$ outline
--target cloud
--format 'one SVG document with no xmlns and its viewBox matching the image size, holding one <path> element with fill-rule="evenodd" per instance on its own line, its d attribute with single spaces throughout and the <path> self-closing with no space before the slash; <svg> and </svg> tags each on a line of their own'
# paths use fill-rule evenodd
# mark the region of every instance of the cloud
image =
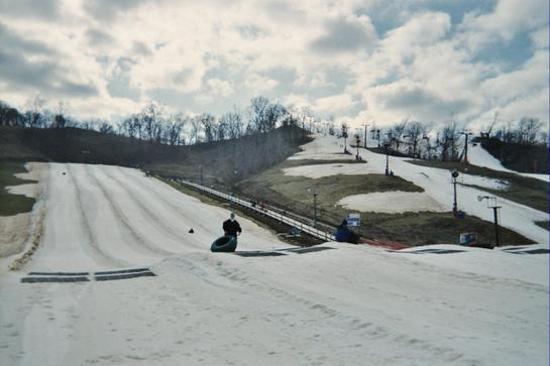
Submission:
<svg viewBox="0 0 550 366">
<path fill-rule="evenodd" d="M 304 11 L 292 5 L 289 2 L 281 0 L 273 0 L 271 1 L 267 1 L 264 5 L 267 15 L 272 18 L 279 22 L 303 22 L 307 18 L 308 14 Z"/>
<path fill-rule="evenodd" d="M 263 30 L 257 26 L 252 24 L 247 24 L 245 25 L 239 25 L 235 26 L 235 28 L 242 38 L 246 40 L 254 40 L 258 38 L 262 35 L 265 34 Z"/>
<path fill-rule="evenodd" d="M 47 90 L 54 95 L 67 95 L 81 97 L 94 95 L 98 92 L 93 85 L 76 81 L 68 78 L 64 69 L 54 60 L 61 56 L 50 47 L 36 41 L 24 39 L 0 23 L 0 43 L 4 46 L 0 51 L 0 81 L 6 83 L 10 88 L 25 91 Z"/>
<path fill-rule="evenodd" d="M 213 79 L 209 79 L 206 83 L 211 94 L 215 96 L 226 97 L 230 96 L 234 91 L 233 86 L 232 88 L 231 83 L 226 80 L 222 80 L 214 78 Z"/>
<path fill-rule="evenodd" d="M 525 31 L 529 31 L 539 28 L 548 24 L 548 19 L 549 5 L 547 0 L 499 0 L 493 12 L 482 14 L 471 13 L 467 14 L 460 28 L 463 33 L 462 37 L 465 43 L 472 51 L 476 52 L 482 49 L 488 44 L 499 40 L 508 41 L 512 40 L 516 34 Z"/>
<path fill-rule="evenodd" d="M 27 100 L 31 94 L 39 93 L 53 104 L 61 99 L 71 103 L 75 112 L 117 116 L 135 112 L 148 97 L 163 103 L 169 108 L 197 113 L 207 112 L 221 114 L 235 105 L 244 110 L 252 97 L 259 95 L 301 106 L 308 104 L 322 116 L 333 115 L 354 122 L 376 120 L 379 125 L 401 120 L 410 116 L 422 120 L 445 121 L 453 110 L 463 122 L 475 123 L 498 110 L 512 118 L 529 111 L 547 122 L 548 104 L 543 102 L 548 80 L 548 4 L 541 0 L 465 0 L 458 2 L 435 0 L 397 0 L 390 2 L 381 0 L 285 1 L 231 0 L 177 1 L 173 0 L 13 1 L 0 0 L 0 93 L 7 102 Z"/>
<path fill-rule="evenodd" d="M 38 1 L 34 0 L 0 0 L 0 14 L 9 15 L 10 17 L 33 18 L 47 20 L 55 20 L 59 17 L 60 11 L 60 0 L 42 0 Z"/>
<path fill-rule="evenodd" d="M 245 84 L 247 88 L 252 89 L 253 93 L 260 94 L 273 88 L 279 84 L 277 81 L 271 78 L 256 74 L 252 74 L 245 80 Z"/>
<path fill-rule="evenodd" d="M 423 86 L 408 82 L 401 81 L 395 83 L 389 84 L 374 88 L 370 93 L 368 100 L 370 106 L 391 111 L 394 115 L 394 121 L 410 117 L 416 120 L 429 121 L 439 121 L 447 119 L 452 115 L 460 115 L 466 112 L 470 106 L 471 102 L 466 99 L 458 97 L 454 98 L 445 98 Z"/>
<path fill-rule="evenodd" d="M 334 95 L 322 98 L 317 99 L 313 104 L 313 109 L 318 112 L 325 113 L 329 113 L 346 112 L 353 107 L 355 103 L 350 95 L 346 94 L 342 94 L 338 95 Z"/>
<path fill-rule="evenodd" d="M 107 21 L 111 21 L 115 19 L 120 13 L 126 12 L 134 8 L 139 6 L 144 3 L 150 0 L 118 0 L 114 1 L 110 0 L 95 0 L 93 1 L 84 1 L 84 7 L 87 12 L 92 16 L 97 19 Z"/>
<path fill-rule="evenodd" d="M 92 46 L 95 46 L 105 44 L 112 44 L 114 40 L 109 34 L 105 32 L 98 29 L 93 29 L 91 28 L 86 31 L 86 36 Z"/>
<path fill-rule="evenodd" d="M 340 18 L 329 21 L 325 24 L 326 29 L 326 33 L 311 42 L 310 47 L 313 51 L 320 53 L 329 53 L 350 52 L 371 49 L 377 37 L 375 30 L 367 16 L 356 17 Z"/>
</svg>

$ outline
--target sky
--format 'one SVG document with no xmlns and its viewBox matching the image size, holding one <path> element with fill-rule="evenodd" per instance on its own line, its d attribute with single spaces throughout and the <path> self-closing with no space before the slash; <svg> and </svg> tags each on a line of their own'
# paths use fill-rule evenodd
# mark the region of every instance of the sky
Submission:
<svg viewBox="0 0 550 366">
<path fill-rule="evenodd" d="M 452 118 L 473 128 L 487 126 L 497 113 L 500 122 L 515 121 L 525 116 L 538 118 L 548 126 L 549 102 L 548 0 L 334 0 L 330 1 L 162 0 L 0 0 L 0 99 L 23 110 L 38 96 L 52 108 L 62 101 L 68 113 L 78 118 L 101 118 L 113 121 L 140 110 L 151 100 L 162 104 L 166 112 L 193 114 L 208 112 L 218 116 L 235 108 L 245 110 L 252 98 L 260 95 L 296 109 L 308 106 L 321 118 L 333 117 L 338 122 L 345 121 L 355 127 L 365 123 L 386 126 L 406 119 L 443 124 Z"/>
</svg>

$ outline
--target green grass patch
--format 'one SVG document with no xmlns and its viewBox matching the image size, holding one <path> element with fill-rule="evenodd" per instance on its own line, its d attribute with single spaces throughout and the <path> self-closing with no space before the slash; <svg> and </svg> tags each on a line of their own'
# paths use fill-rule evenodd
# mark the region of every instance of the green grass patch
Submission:
<svg viewBox="0 0 550 366">
<path fill-rule="evenodd" d="M 35 181 L 22 179 L 15 177 L 15 174 L 27 172 L 22 162 L 0 161 L 0 216 L 11 216 L 20 213 L 31 211 L 35 202 L 35 198 L 30 198 L 23 195 L 15 194 L 11 194 L 6 190 L 6 186 L 11 186 L 29 183 L 36 183 Z"/>
<path fill-rule="evenodd" d="M 420 160 L 415 160 L 409 162 L 417 165 L 450 170 L 457 169 L 460 173 L 474 175 L 503 180 L 509 182 L 509 187 L 505 190 L 499 190 L 476 186 L 473 187 L 510 200 L 544 212 L 548 212 L 548 183 L 537 179 L 525 177 L 512 173 L 497 171 L 486 168 L 453 162 L 426 161 Z"/>
</svg>

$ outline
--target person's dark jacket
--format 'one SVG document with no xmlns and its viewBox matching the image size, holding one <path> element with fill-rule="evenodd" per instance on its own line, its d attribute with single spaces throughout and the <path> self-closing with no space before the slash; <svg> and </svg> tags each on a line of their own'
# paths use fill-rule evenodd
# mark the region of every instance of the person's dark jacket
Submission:
<svg viewBox="0 0 550 366">
<path fill-rule="evenodd" d="M 347 242 L 349 238 L 350 234 L 350 230 L 345 226 L 343 225 L 339 225 L 337 228 L 335 235 L 335 240 L 338 242 Z"/>
<path fill-rule="evenodd" d="M 228 219 L 223 224 L 223 229 L 225 233 L 225 235 L 232 236 L 236 237 L 238 232 L 239 234 L 243 231 L 242 230 L 239 224 L 236 220 L 232 220 Z"/>
<path fill-rule="evenodd" d="M 345 242 L 357 244 L 359 240 L 359 236 L 348 228 L 346 220 L 345 220 L 337 227 L 335 235 L 335 240 L 338 242 Z"/>
</svg>

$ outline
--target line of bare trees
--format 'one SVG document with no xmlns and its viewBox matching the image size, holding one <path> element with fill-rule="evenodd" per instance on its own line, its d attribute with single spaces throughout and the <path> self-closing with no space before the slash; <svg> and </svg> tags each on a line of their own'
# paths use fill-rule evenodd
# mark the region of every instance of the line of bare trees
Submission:
<svg viewBox="0 0 550 366">
<path fill-rule="evenodd" d="M 44 108 L 44 101 L 37 96 L 27 104 L 26 109 L 23 113 L 0 100 L 0 126 L 15 126 L 31 128 L 66 128 L 71 127 L 92 130 L 108 134 L 117 134 L 141 140 L 170 145 L 183 145 L 234 139 L 249 135 L 268 132 L 280 126 L 293 125 L 309 131 L 334 135 L 338 131 L 334 118 L 321 121 L 308 107 L 299 109 L 271 101 L 264 97 L 260 96 L 251 99 L 249 106 L 242 112 L 236 108 L 217 117 L 209 113 L 192 116 L 187 116 L 180 113 L 168 114 L 161 105 L 153 102 L 146 105 L 142 110 L 127 117 L 115 124 L 99 119 L 80 121 L 68 116 L 66 104 L 60 103 L 54 111 Z M 466 132 L 452 118 L 447 123 L 438 125 L 416 121 L 405 120 L 383 130 L 370 126 L 371 138 L 391 149 L 417 158 L 456 161 L 463 159 L 463 143 Z M 532 144 L 547 143 L 548 135 L 539 119 L 524 116 L 520 121 L 503 124 L 498 122 L 498 113 L 494 118 L 481 134 L 481 138 L 495 138 L 508 143 Z M 340 127 L 340 134 L 350 135 L 349 126 L 343 122 Z"/>
<path fill-rule="evenodd" d="M 168 114 L 161 105 L 153 102 L 146 105 L 142 110 L 127 117 L 115 124 L 100 119 L 78 120 L 70 117 L 64 104 L 60 103 L 57 109 L 53 111 L 44 108 L 44 101 L 37 97 L 27 104 L 26 110 L 22 112 L 4 102 L 0 101 L 0 126 L 15 126 L 27 128 L 80 128 L 108 134 L 116 134 L 147 141 L 171 145 L 181 145 L 241 138 L 242 136 L 268 132 L 280 126 L 293 125 L 299 125 L 306 128 L 306 122 L 310 122 L 312 118 L 309 111 L 297 110 L 271 101 L 264 97 L 260 96 L 251 99 L 249 107 L 243 112 L 236 108 L 217 117 L 209 113 L 205 113 L 194 116 L 187 116 L 180 113 Z"/>
<path fill-rule="evenodd" d="M 370 139 L 378 141 L 379 146 L 417 158 L 446 161 L 460 161 L 464 159 L 466 136 L 476 137 L 470 131 L 460 127 L 453 119 L 442 125 L 405 120 L 394 125 L 384 130 L 378 129 L 374 125 L 370 130 Z M 509 143 L 516 143 L 528 145 L 543 144 L 548 144 L 548 132 L 543 130 L 543 123 L 538 119 L 530 117 L 525 117 L 516 122 L 509 122 L 504 125 L 497 125 L 497 116 L 478 136 L 486 139 L 491 138 L 500 140 Z"/>
</svg>

